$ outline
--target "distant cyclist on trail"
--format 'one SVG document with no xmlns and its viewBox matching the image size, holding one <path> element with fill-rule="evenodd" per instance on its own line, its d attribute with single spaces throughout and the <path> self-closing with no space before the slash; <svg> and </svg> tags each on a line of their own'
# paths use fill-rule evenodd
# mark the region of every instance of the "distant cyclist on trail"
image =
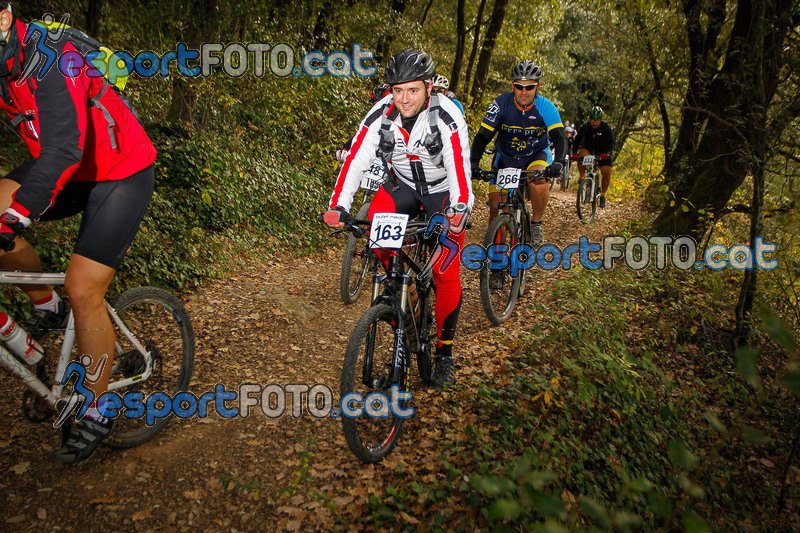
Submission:
<svg viewBox="0 0 800 533">
<path fill-rule="evenodd" d="M 561 171 L 566 149 L 566 142 L 563 125 L 558 111 L 552 102 L 538 93 L 543 70 L 531 60 L 523 60 L 511 69 L 512 91 L 498 96 L 490 104 L 472 144 L 471 159 L 473 175 L 480 170 L 479 163 L 486 147 L 497 132 L 498 168 L 518 168 L 524 170 L 539 170 L 547 168 L 547 177 L 557 177 Z M 531 224 L 532 244 L 539 245 L 543 243 L 542 221 L 549 197 L 549 186 L 546 180 L 528 182 L 532 209 Z M 497 217 L 502 191 L 492 183 L 490 187 L 490 221 Z M 549 147 L 551 139 L 556 150 L 553 159 Z"/>
<path fill-rule="evenodd" d="M 580 127 L 575 139 L 575 145 L 578 149 L 578 155 L 582 158 L 587 155 L 593 155 L 598 158 L 597 164 L 600 170 L 602 179 L 601 186 L 601 195 L 599 201 L 599 207 L 604 208 L 606 204 L 606 193 L 610 185 L 612 172 L 612 157 L 615 146 L 615 136 L 608 122 L 602 120 L 604 113 L 600 106 L 594 106 L 589 113 L 589 120 Z M 584 165 L 579 165 L 580 178 L 584 178 L 585 170 Z"/>
<path fill-rule="evenodd" d="M 404 213 L 414 217 L 424 212 L 429 219 L 438 214 L 450 215 L 448 239 L 457 245 L 457 257 L 441 270 L 450 254 L 440 254 L 433 268 L 436 296 L 435 310 L 438 338 L 434 361 L 433 384 L 438 387 L 455 383 L 455 371 L 452 347 L 462 299 L 460 276 L 460 254 L 464 240 L 464 225 L 474 202 L 469 165 L 469 139 L 464 116 L 450 99 L 432 92 L 432 81 L 435 75 L 435 66 L 429 54 L 417 50 L 406 49 L 390 57 L 385 70 L 384 81 L 391 86 L 391 94 L 379 101 L 361 122 L 351 150 L 342 167 L 325 216 L 326 223 L 335 228 L 343 227 L 363 173 L 370 166 L 377 152 L 391 164 L 391 178 L 375 193 L 368 216 L 370 221 L 376 213 Z"/>
<path fill-rule="evenodd" d="M 456 104 L 460 111 L 464 114 L 464 110 L 462 104 L 458 101 L 454 92 L 449 90 L 449 82 L 448 78 L 442 75 L 436 75 L 433 81 L 433 91 L 439 94 L 443 94 L 452 100 Z"/>
</svg>

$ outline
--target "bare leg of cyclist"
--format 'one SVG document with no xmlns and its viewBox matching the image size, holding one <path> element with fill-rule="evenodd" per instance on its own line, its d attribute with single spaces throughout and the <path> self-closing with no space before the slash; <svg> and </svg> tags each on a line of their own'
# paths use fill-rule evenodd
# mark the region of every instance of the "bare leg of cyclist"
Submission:
<svg viewBox="0 0 800 533">
<path fill-rule="evenodd" d="M 612 169 L 612 167 L 607 165 L 600 167 L 600 170 L 602 179 L 601 190 L 601 194 L 605 195 L 610 185 Z"/>
<path fill-rule="evenodd" d="M 502 193 L 498 192 L 489 192 L 489 223 L 496 218 L 499 212 L 499 204 L 502 198 Z"/>
<path fill-rule="evenodd" d="M 50 455 L 51 461 L 62 464 L 74 464 L 88 459 L 102 440 L 111 433 L 113 421 L 101 415 L 97 401 L 99 396 L 107 390 L 114 353 L 114 334 L 108 314 L 103 303 L 104 295 L 115 272 L 113 268 L 107 266 L 73 253 L 67 273 L 66 286 L 74 312 L 77 343 L 82 362 L 86 368 L 86 381 L 84 385 L 92 394 L 86 391 L 87 401 L 91 401 L 85 416 L 77 421 L 70 434 L 60 449 L 53 451 Z M 89 356 L 89 364 L 84 363 L 85 355 Z"/>
<path fill-rule="evenodd" d="M 531 214 L 533 222 L 541 222 L 543 218 L 545 210 L 549 201 L 550 191 L 549 183 L 543 179 L 538 181 L 529 181 L 529 192 L 531 200 L 531 206 L 532 210 Z M 532 165 L 527 170 L 541 170 L 545 168 L 545 165 Z"/>
<path fill-rule="evenodd" d="M 115 337 L 110 318 L 104 304 L 105 294 L 116 270 L 107 266 L 77 254 L 72 254 L 65 283 L 72 307 L 75 319 L 76 337 L 78 349 L 81 355 L 87 354 L 91 356 L 91 363 L 86 369 L 87 379 L 86 387 L 95 393 L 95 400 L 107 390 L 114 354 L 114 345 Z"/>
<path fill-rule="evenodd" d="M 15 248 L 10 252 L 0 252 L 0 268 L 7 269 L 16 269 L 30 271 L 42 271 L 41 262 L 32 246 L 24 239 L 18 236 L 15 240 Z M 4 211 L 11 205 L 13 193 L 21 186 L 11 179 L 0 179 L 0 212 Z M 28 296 L 34 302 L 47 298 L 54 291 L 50 285 L 18 285 Z"/>
</svg>

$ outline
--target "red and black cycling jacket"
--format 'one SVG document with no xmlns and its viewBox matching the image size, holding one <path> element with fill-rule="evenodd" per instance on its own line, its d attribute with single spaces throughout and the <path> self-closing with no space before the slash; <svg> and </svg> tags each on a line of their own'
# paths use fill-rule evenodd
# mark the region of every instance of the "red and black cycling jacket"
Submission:
<svg viewBox="0 0 800 533">
<path fill-rule="evenodd" d="M 89 182 L 122 180 L 142 170 L 154 162 L 157 152 L 132 110 L 102 76 L 88 76 L 86 66 L 74 76 L 67 76 L 60 71 L 57 59 L 43 75 L 37 67 L 29 77 L 22 77 L 30 60 L 36 59 L 35 46 L 24 46 L 27 28 L 24 23 L 17 21 L 15 28 L 19 37 L 17 52 L 6 63 L 9 74 L 0 78 L 0 107 L 18 127 L 35 161 L 26 180 L 16 193 L 11 207 L 35 221 L 49 208 L 60 191 L 71 180 Z M 67 39 L 47 42 L 55 48 L 59 60 L 63 53 L 76 50 Z"/>
</svg>

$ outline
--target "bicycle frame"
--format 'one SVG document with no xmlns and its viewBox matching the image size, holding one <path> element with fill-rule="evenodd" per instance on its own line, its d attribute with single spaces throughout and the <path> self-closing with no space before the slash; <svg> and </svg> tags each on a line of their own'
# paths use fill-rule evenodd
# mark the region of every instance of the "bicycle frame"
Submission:
<svg viewBox="0 0 800 533">
<path fill-rule="evenodd" d="M 433 266 L 433 262 L 430 257 L 424 265 L 418 264 L 409 254 L 404 247 L 399 249 L 384 249 L 389 255 L 389 262 L 385 275 L 376 271 L 373 278 L 372 305 L 385 302 L 398 307 L 398 317 L 399 323 L 395 326 L 401 331 L 406 332 L 405 314 L 409 306 L 409 286 L 416 281 L 419 287 L 429 279 Z M 407 229 L 413 230 L 405 234 L 405 238 L 416 236 L 425 232 L 428 226 L 428 222 L 413 222 L 408 225 Z M 409 366 L 410 361 L 393 360 L 391 378 L 393 382 L 398 382 L 402 368 Z M 402 355 L 408 357 L 403 346 L 399 346 L 394 352 L 398 358 Z M 407 265 L 411 271 L 417 275 L 413 279 L 411 274 L 402 271 L 401 265 Z M 418 326 L 415 322 L 414 329 L 414 334 L 420 342 Z M 423 239 L 418 245 L 425 246 L 427 239 Z M 400 335 L 397 342 L 402 342 L 404 335 Z"/>
<path fill-rule="evenodd" d="M 4 345 L 0 343 L 0 364 L 6 368 L 14 375 L 21 379 L 28 388 L 47 402 L 50 407 L 57 409 L 58 402 L 62 400 L 64 386 L 62 382 L 67 368 L 75 341 L 74 316 L 70 308 L 68 320 L 55 373 L 53 386 L 50 390 L 40 379 L 31 372 L 30 367 L 15 357 Z M 138 341 L 135 336 L 126 326 L 109 303 L 104 301 L 105 306 L 112 320 L 142 355 L 146 363 L 145 371 L 141 374 L 110 383 L 108 387 L 108 392 L 128 386 L 136 382 L 146 380 L 152 375 L 152 355 Z M 0 284 L 19 284 L 64 285 L 67 273 L 28 272 L 16 271 L 0 271 Z M 117 342 L 116 349 L 119 355 L 121 348 Z"/>
</svg>

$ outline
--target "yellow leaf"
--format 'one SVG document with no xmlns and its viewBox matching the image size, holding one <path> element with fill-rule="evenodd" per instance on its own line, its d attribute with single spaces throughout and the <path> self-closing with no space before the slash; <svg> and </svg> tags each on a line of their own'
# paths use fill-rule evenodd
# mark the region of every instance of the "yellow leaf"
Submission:
<svg viewBox="0 0 800 533">
<path fill-rule="evenodd" d="M 532 401 L 535 401 L 542 397 L 542 393 L 540 393 L 536 395 L 532 398 Z"/>
<path fill-rule="evenodd" d="M 550 404 L 553 395 L 551 391 L 550 390 L 546 390 L 544 394 L 544 398 L 545 404 Z"/>
</svg>

